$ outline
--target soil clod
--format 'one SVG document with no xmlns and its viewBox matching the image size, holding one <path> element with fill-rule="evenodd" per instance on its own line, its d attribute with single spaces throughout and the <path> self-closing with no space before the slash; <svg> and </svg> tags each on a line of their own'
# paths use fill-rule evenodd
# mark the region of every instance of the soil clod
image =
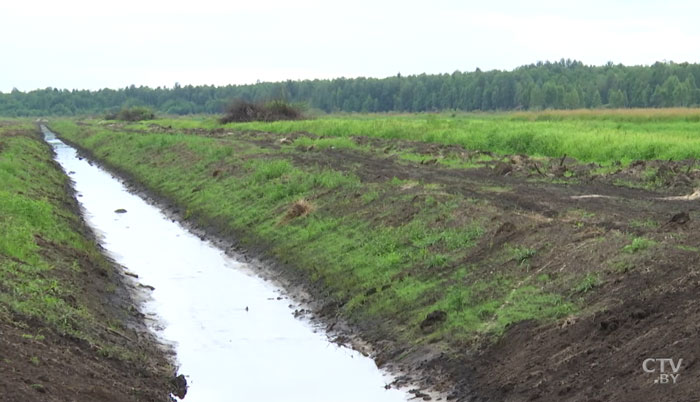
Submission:
<svg viewBox="0 0 700 402">
<path fill-rule="evenodd" d="M 296 218 L 304 216 L 309 214 L 313 209 L 313 207 L 311 203 L 304 199 L 302 199 L 295 202 L 287 211 L 284 217 L 280 223 L 283 224 L 288 222 Z"/>
<path fill-rule="evenodd" d="M 187 381 L 184 375 L 180 374 L 172 379 L 173 394 L 181 399 L 185 398 L 187 391 L 188 386 Z"/>
<path fill-rule="evenodd" d="M 673 223 L 681 225 L 685 224 L 690 221 L 690 217 L 688 213 L 688 212 L 683 211 L 673 215 L 670 220 L 669 223 Z"/>
<path fill-rule="evenodd" d="M 435 310 L 427 315 L 425 319 L 421 322 L 420 327 L 424 332 L 431 332 L 435 330 L 438 325 L 446 321 L 447 317 L 447 312 L 440 310 Z"/>
</svg>

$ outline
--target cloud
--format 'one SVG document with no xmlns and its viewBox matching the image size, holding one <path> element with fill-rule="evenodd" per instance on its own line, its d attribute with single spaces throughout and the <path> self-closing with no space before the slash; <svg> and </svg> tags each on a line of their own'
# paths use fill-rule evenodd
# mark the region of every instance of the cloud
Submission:
<svg viewBox="0 0 700 402">
<path fill-rule="evenodd" d="M 650 64 L 658 60 L 696 61 L 700 50 L 700 27 L 693 19 L 700 11 L 700 5 L 686 1 L 657 2 L 649 0 L 610 2 L 599 0 L 564 2 L 550 0 L 527 2 L 506 1 L 476 2 L 448 0 L 423 1 L 409 0 L 334 2 L 311 0 L 292 1 L 222 2 L 212 0 L 184 1 L 160 1 L 126 0 L 108 3 L 82 0 L 52 1 L 27 0 L 0 4 L 0 45 L 3 50 L 3 61 L 0 65 L 0 90 L 7 91 L 14 86 L 26 90 L 48 86 L 63 88 L 98 88 L 110 86 L 204 83 L 220 84 L 289 79 L 368 76 L 379 77 L 401 74 L 442 73 L 480 69 L 509 69 L 539 61 L 572 58 L 588 64 L 620 63 L 629 64 Z"/>
<path fill-rule="evenodd" d="M 165 15 L 209 15 L 237 13 L 260 13 L 304 10 L 322 6 L 323 2 L 318 0 L 301 0 L 289 1 L 269 0 L 243 1 L 237 0 L 225 2 L 217 0 L 199 0 L 195 2 L 182 0 L 151 0 L 147 1 L 139 0 L 121 0 L 117 2 L 103 2 L 91 0 L 70 0 L 58 1 L 36 0 L 24 0 L 20 2 L 5 2 L 0 5 L 0 11 L 5 16 L 14 16 L 35 17 L 39 16 L 60 18 L 65 17 L 125 16 L 144 15 L 154 16 Z"/>
</svg>

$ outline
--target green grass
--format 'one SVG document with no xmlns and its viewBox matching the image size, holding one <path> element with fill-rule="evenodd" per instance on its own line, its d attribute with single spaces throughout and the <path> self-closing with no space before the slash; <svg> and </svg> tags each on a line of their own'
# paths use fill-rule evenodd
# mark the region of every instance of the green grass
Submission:
<svg viewBox="0 0 700 402">
<path fill-rule="evenodd" d="M 698 247 L 691 246 L 685 245 L 676 245 L 676 249 L 677 248 L 680 250 L 686 251 L 693 252 L 695 253 L 700 252 L 700 248 Z"/>
<path fill-rule="evenodd" d="M 627 253 L 634 254 L 640 251 L 643 251 L 656 244 L 656 242 L 652 240 L 641 237 L 635 237 L 631 243 L 623 247 L 623 251 Z"/>
<path fill-rule="evenodd" d="M 397 116 L 377 115 L 368 115 L 345 117 L 330 116 L 313 120 L 264 123 L 238 123 L 227 125 L 234 130 L 258 130 L 280 133 L 306 131 L 319 135 L 346 137 L 354 135 L 461 145 L 468 149 L 492 151 L 503 154 L 520 153 L 536 156 L 558 157 L 565 154 L 583 161 L 592 161 L 604 163 L 618 160 L 625 161 L 640 159 L 672 159 L 676 160 L 700 157 L 700 122 L 694 119 L 674 118 L 632 118 L 625 114 L 605 114 L 603 119 L 595 114 L 582 114 L 556 119 L 537 117 L 546 115 L 534 115 L 528 118 L 520 118 L 518 114 L 462 115 L 455 116 L 418 114 Z"/>
<path fill-rule="evenodd" d="M 586 293 L 590 291 L 601 284 L 602 280 L 598 274 L 589 273 L 576 284 L 572 290 L 576 293 Z"/>
<path fill-rule="evenodd" d="M 86 312 L 78 307 L 72 307 L 66 300 L 74 294 L 73 285 L 52 277 L 55 262 L 43 255 L 37 239 L 84 252 L 95 252 L 94 246 L 73 230 L 71 225 L 77 223 L 78 217 L 72 216 L 53 200 L 66 198 L 64 187 L 67 180 L 61 171 L 50 164 L 51 156 L 47 148 L 37 140 L 25 135 L 6 137 L 0 131 L 0 176 L 4 184 L 0 192 L 0 258 L 3 268 L 0 278 L 0 287 L 10 291 L 0 292 L 0 303 L 21 314 L 39 319 L 65 333 L 79 334 L 82 320 L 88 319 Z M 35 128 L 25 126 L 18 129 L 33 133 Z"/>
<path fill-rule="evenodd" d="M 526 247 L 522 246 L 515 246 L 513 247 L 509 247 L 509 251 L 511 258 L 515 261 L 520 265 L 529 265 L 530 260 L 536 255 L 537 251 L 536 249 Z"/>
<path fill-rule="evenodd" d="M 466 160 L 455 157 L 445 157 L 435 158 L 431 155 L 427 155 L 410 152 L 399 152 L 397 154 L 400 159 L 420 163 L 424 163 L 433 159 L 436 159 L 436 163 L 445 166 L 453 168 L 476 168 L 484 166 L 476 162 L 480 161 L 491 160 L 487 157 L 482 157 Z"/>
<path fill-rule="evenodd" d="M 659 227 L 659 223 L 651 219 L 641 220 L 632 219 L 629 223 L 630 227 L 636 228 L 653 229 Z"/>
<path fill-rule="evenodd" d="M 512 191 L 512 188 L 505 186 L 484 186 L 480 187 L 480 190 L 488 192 L 497 193 L 503 193 L 507 192 Z"/>
<path fill-rule="evenodd" d="M 300 137 L 293 142 L 293 146 L 298 147 L 313 147 L 319 149 L 333 148 L 336 149 L 342 149 L 346 148 L 355 149 L 359 147 L 352 139 L 343 137 L 327 138 L 322 138 L 314 139 L 307 137 Z"/>
<path fill-rule="evenodd" d="M 259 130 L 284 134 L 302 131 L 335 138 L 305 139 L 295 143 L 299 145 L 344 148 L 357 146 L 346 137 L 358 135 L 390 139 L 402 139 L 435 143 L 461 145 L 468 149 L 490 151 L 502 154 L 522 153 L 532 156 L 560 157 L 565 154 L 585 162 L 594 161 L 607 165 L 614 161 L 622 161 L 623 165 L 633 160 L 664 159 L 680 160 L 700 157 L 700 119 L 696 109 L 647 109 L 643 110 L 593 110 L 510 113 L 417 114 L 409 115 L 365 114 L 360 115 L 326 116 L 312 120 L 292 121 L 219 124 L 214 116 L 157 120 L 127 124 L 125 128 L 145 130 L 154 124 L 179 130 L 227 128 L 231 130 Z M 448 158 L 440 163 L 461 165 L 462 161 Z M 406 154 L 403 158 L 414 159 L 419 157 Z"/>
</svg>

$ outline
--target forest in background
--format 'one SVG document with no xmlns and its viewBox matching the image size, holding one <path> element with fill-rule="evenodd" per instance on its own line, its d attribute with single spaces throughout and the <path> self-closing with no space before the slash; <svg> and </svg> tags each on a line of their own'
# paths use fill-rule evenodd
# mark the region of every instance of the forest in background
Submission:
<svg viewBox="0 0 700 402">
<path fill-rule="evenodd" d="M 209 86 L 175 85 L 171 88 L 128 87 L 123 89 L 73 90 L 50 88 L 25 92 L 14 90 L 9 93 L 0 93 L 0 116 L 11 116 L 77 115 L 111 113 L 126 107 L 146 106 L 160 113 L 179 115 L 199 113 L 220 113 L 234 98 L 254 102 L 282 100 L 326 112 L 420 112 L 445 110 L 480 111 L 603 108 L 687 107 L 700 105 L 700 91 L 696 83 L 700 78 L 700 64 L 658 62 L 650 66 L 627 66 L 610 63 L 603 66 L 588 66 L 579 61 L 563 60 L 556 62 L 541 62 L 520 67 L 512 71 L 477 71 L 447 74 L 396 76 L 385 78 L 364 78 L 267 82 L 245 85 Z"/>
</svg>

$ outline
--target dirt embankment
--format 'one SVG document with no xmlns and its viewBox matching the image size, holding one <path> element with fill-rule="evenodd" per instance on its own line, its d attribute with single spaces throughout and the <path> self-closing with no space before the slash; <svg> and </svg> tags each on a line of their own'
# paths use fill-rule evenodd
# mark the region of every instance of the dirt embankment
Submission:
<svg viewBox="0 0 700 402">
<path fill-rule="evenodd" d="M 3 182 L 0 194 L 0 400 L 10 402 L 43 401 L 170 401 L 170 393 L 179 393 L 175 381 L 175 368 L 171 362 L 167 349 L 156 341 L 146 328 L 131 295 L 131 284 L 120 274 L 120 269 L 103 255 L 92 233 L 84 223 L 68 179 L 57 164 L 53 162 L 50 148 L 44 143 L 35 127 L 13 123 L 0 128 L 0 176 Z"/>
<path fill-rule="evenodd" d="M 450 147 L 354 137 L 354 146 L 330 146 L 308 132 L 283 136 L 265 133 L 197 130 L 191 136 L 212 138 L 205 148 L 223 152 L 198 153 L 203 147 L 153 138 L 155 143 L 173 145 L 158 159 L 134 149 L 119 155 L 129 136 L 103 137 L 91 151 L 101 156 L 109 165 L 130 175 L 132 180 L 183 212 L 192 222 L 218 236 L 274 246 L 262 252 L 287 264 L 279 265 L 281 274 L 306 282 L 313 296 L 327 303 L 314 314 L 332 324 L 338 317 L 373 346 L 377 363 L 400 368 L 407 375 L 398 381 L 415 380 L 446 392 L 453 401 L 699 401 L 700 397 L 696 318 L 700 312 L 698 265 L 700 261 L 698 212 L 695 197 L 681 197 L 693 192 L 698 173 L 694 162 L 642 162 L 610 170 L 564 158 L 532 161 L 524 156 L 499 157 Z M 227 205 L 219 203 L 214 212 L 193 208 L 198 194 L 212 189 L 208 197 L 240 183 L 262 186 L 269 181 L 282 188 L 295 180 L 293 173 L 277 174 L 271 167 L 285 168 L 284 161 L 310 175 L 328 171 L 358 178 L 346 186 L 313 189 L 302 199 L 315 207 L 304 213 L 292 213 L 295 204 L 282 204 L 270 211 L 259 209 L 240 227 L 225 226 L 219 216 Z M 352 252 L 363 247 L 375 254 L 363 263 L 407 255 L 398 268 L 364 283 L 345 264 L 345 260 L 362 258 Z M 163 176 L 150 178 L 153 171 L 190 172 L 194 165 L 201 173 L 196 183 L 176 182 L 157 187 Z M 303 248 L 346 257 L 335 262 L 346 269 L 335 277 L 326 260 L 316 261 L 303 252 Z M 349 227 L 359 221 L 371 223 L 349 232 L 329 224 L 324 231 L 310 232 L 314 225 L 328 217 Z M 682 360 L 679 371 L 661 373 L 658 359 Z M 267 192 L 258 191 L 241 200 L 250 204 L 262 203 Z M 93 134 L 87 125 L 80 134 L 63 133 L 77 143 Z M 251 233 L 268 212 L 272 218 L 265 232 Z M 381 243 L 395 235 L 397 239 L 384 254 L 373 243 Z M 464 227 L 479 223 L 470 244 Z M 332 237 L 343 246 L 337 250 L 323 242 Z M 173 130 L 153 127 L 157 135 L 171 135 Z M 140 160 L 147 169 L 135 171 L 132 160 Z M 305 235 L 304 242 L 286 238 L 291 233 Z M 663 374 L 675 374 L 676 384 L 667 384 Z M 277 244 L 266 243 L 265 233 L 274 233 Z M 240 203 L 227 219 L 249 207 Z M 262 159 L 266 165 L 256 171 L 251 166 Z M 370 237 L 377 227 L 383 236 Z M 338 285 L 347 276 L 353 281 Z"/>
</svg>

